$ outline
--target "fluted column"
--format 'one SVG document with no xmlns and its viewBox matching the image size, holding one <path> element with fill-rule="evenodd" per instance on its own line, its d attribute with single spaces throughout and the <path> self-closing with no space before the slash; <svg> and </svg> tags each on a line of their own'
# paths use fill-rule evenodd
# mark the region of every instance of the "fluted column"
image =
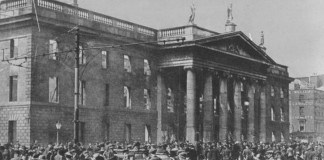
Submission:
<svg viewBox="0 0 324 160">
<path fill-rule="evenodd" d="M 186 124 L 187 128 L 186 129 L 186 140 L 190 141 L 188 142 L 193 142 L 195 141 L 196 125 L 196 83 L 196 76 L 194 72 L 193 68 L 188 68 L 186 69 L 187 73 L 187 79 L 186 83 L 187 83 L 186 87 L 187 101 L 187 107 Z"/>
<path fill-rule="evenodd" d="M 166 106 L 166 89 L 165 85 L 164 78 L 161 72 L 157 74 L 157 109 L 158 115 L 157 120 L 158 118 L 157 129 L 157 142 L 160 143 L 163 141 L 163 131 L 162 133 L 163 117 L 164 114 L 163 110 Z"/>
<path fill-rule="evenodd" d="M 255 116 L 254 99 L 255 88 L 253 84 L 251 84 L 250 86 L 249 84 L 248 93 L 249 104 L 248 115 L 248 125 L 247 138 L 249 142 L 254 142 L 255 136 L 254 138 L 255 134 L 255 122 L 254 124 Z"/>
<path fill-rule="evenodd" d="M 214 141 L 213 137 L 214 133 L 214 118 L 213 99 L 213 77 L 212 73 L 208 73 L 205 80 L 204 87 L 204 97 L 203 122 L 203 141 L 206 142 L 210 142 Z"/>
<path fill-rule="evenodd" d="M 236 141 L 240 141 L 242 133 L 242 112 L 241 89 L 241 82 L 239 80 L 235 80 L 234 83 L 234 102 L 235 106 L 234 113 L 234 136 Z"/>
<path fill-rule="evenodd" d="M 266 99 L 265 86 L 261 86 L 260 91 L 261 89 L 260 96 L 260 141 L 262 142 L 266 142 Z"/>
<path fill-rule="evenodd" d="M 221 78 L 220 81 L 220 93 L 219 95 L 220 105 L 219 122 L 219 140 L 223 142 L 226 140 L 228 132 L 228 107 L 229 107 L 227 95 L 227 79 L 225 78 Z"/>
</svg>

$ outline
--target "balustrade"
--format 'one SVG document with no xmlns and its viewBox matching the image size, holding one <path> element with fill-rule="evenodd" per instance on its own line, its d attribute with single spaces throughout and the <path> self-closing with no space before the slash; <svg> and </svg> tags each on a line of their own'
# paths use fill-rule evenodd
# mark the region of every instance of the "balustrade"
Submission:
<svg viewBox="0 0 324 160">
<path fill-rule="evenodd" d="M 118 28 L 119 28 L 131 31 L 136 31 L 141 34 L 148 36 L 154 37 L 156 34 L 156 32 L 147 28 L 128 22 L 124 21 L 111 17 L 100 14 L 73 6 L 71 5 L 65 4 L 61 2 L 45 0 L 34 0 L 37 6 L 43 8 L 44 8 L 58 12 L 60 12 L 71 15 L 90 20 L 90 21 L 94 21 L 108 25 L 112 25 Z M 1 7 L 3 16 L 0 16 L 0 19 L 20 15 L 11 13 L 14 9 L 26 7 L 32 7 L 31 5 L 33 0 L 12 0 L 14 1 L 3 2 L 1 3 Z M 179 28 L 178 30 L 174 31 L 172 31 L 172 34 L 184 34 L 184 28 Z M 168 34 L 171 34 L 171 33 L 168 32 Z"/>
</svg>

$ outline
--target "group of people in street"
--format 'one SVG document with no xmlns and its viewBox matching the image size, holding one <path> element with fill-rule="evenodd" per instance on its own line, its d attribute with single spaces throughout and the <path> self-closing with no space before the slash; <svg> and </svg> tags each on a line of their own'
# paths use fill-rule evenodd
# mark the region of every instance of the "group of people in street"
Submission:
<svg viewBox="0 0 324 160">
<path fill-rule="evenodd" d="M 198 142 L 193 143 L 185 142 L 174 142 L 158 144 L 142 143 L 138 142 L 128 143 L 111 142 L 107 141 L 107 142 L 85 145 L 78 143 L 75 144 L 70 142 L 65 144 L 50 144 L 46 146 L 42 146 L 36 143 L 28 147 L 17 144 L 9 144 L 0 145 L 0 160 L 82 160 L 124 160 L 128 159 L 135 160 L 164 160 L 168 159 L 191 160 L 321 160 L 323 152 L 323 145 L 317 142 L 311 143 L 301 143 L 297 142 L 285 143 L 262 143 L 240 142 L 225 143 L 215 142 L 206 142 L 208 143 Z"/>
</svg>

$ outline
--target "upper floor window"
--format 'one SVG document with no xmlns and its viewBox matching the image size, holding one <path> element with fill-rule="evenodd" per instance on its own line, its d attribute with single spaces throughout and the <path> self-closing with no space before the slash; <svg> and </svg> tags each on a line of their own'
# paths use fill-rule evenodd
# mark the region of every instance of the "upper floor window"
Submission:
<svg viewBox="0 0 324 160">
<path fill-rule="evenodd" d="M 127 72 L 131 72 L 132 68 L 131 69 L 130 57 L 128 55 L 124 55 L 124 70 Z"/>
<path fill-rule="evenodd" d="M 101 54 L 101 60 L 102 68 L 105 69 L 108 67 L 108 56 L 107 51 L 102 51 Z"/>
<path fill-rule="evenodd" d="M 305 98 L 305 95 L 301 94 L 299 96 L 299 102 L 304 102 Z"/>
<path fill-rule="evenodd" d="M 18 38 L 14 38 L 16 39 L 11 39 L 10 42 L 10 58 L 13 58 L 18 56 L 18 47 L 19 43 Z"/>
<path fill-rule="evenodd" d="M 280 108 L 280 113 L 281 121 L 284 122 L 285 120 L 283 119 L 285 119 L 284 115 L 283 108 Z"/>
<path fill-rule="evenodd" d="M 282 88 L 280 88 L 280 98 L 284 98 L 284 92 Z"/>
<path fill-rule="evenodd" d="M 79 48 L 79 64 L 86 64 L 86 56 L 84 51 L 83 46 L 80 45 Z"/>
<path fill-rule="evenodd" d="M 131 108 L 131 102 L 130 91 L 130 87 L 126 86 L 124 86 L 124 103 L 126 108 Z"/>
<path fill-rule="evenodd" d="M 275 121 L 275 114 L 274 109 L 275 108 L 271 107 L 271 121 Z"/>
<path fill-rule="evenodd" d="M 299 109 L 299 113 L 300 117 L 304 117 L 305 115 L 304 110 L 304 106 L 300 106 Z"/>
<path fill-rule="evenodd" d="M 150 91 L 148 89 L 144 89 L 144 99 L 145 109 L 149 110 L 151 108 L 150 95 Z"/>
<path fill-rule="evenodd" d="M 49 58 L 55 60 L 57 60 L 57 55 L 56 54 L 58 51 L 58 44 L 56 40 L 49 40 Z"/>
<path fill-rule="evenodd" d="M 18 85 L 18 76 L 16 75 L 14 76 L 10 76 L 9 83 L 10 83 L 9 90 L 9 101 L 17 101 Z"/>
<path fill-rule="evenodd" d="M 275 87 L 271 86 L 271 96 L 274 96 L 275 93 L 274 88 Z"/>
<path fill-rule="evenodd" d="M 27 38 L 25 37 L 21 37 L 23 38 L 19 38 L 11 39 L 10 42 L 10 53 L 9 57 L 12 58 L 19 56 L 17 55 L 22 55 L 27 53 Z"/>
<path fill-rule="evenodd" d="M 147 76 L 151 75 L 151 71 L 149 61 L 146 59 L 144 59 L 144 75 L 148 75 Z"/>
<path fill-rule="evenodd" d="M 49 77 L 49 102 L 54 103 L 58 103 L 59 101 L 59 81 L 57 77 Z"/>
</svg>

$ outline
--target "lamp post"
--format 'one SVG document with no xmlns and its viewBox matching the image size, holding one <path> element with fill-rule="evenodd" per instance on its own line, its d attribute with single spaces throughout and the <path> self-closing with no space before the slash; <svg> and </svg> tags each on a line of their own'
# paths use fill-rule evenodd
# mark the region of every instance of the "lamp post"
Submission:
<svg viewBox="0 0 324 160">
<path fill-rule="evenodd" d="M 57 145 L 59 145 L 59 131 L 61 128 L 62 125 L 58 120 L 56 124 L 57 134 Z"/>
</svg>

